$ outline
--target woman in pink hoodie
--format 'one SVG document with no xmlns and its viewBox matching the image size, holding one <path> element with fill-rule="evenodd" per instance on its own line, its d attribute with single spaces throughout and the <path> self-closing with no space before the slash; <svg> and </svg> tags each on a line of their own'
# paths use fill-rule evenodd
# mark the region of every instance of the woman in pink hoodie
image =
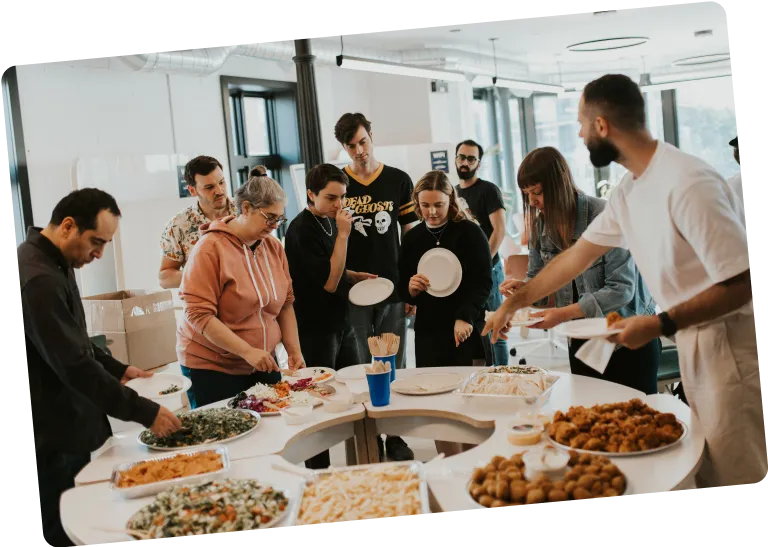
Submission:
<svg viewBox="0 0 768 547">
<path fill-rule="evenodd" d="M 202 237 L 194 247 L 184 271 L 180 293 L 184 302 L 184 318 L 177 332 L 177 352 L 182 371 L 193 383 L 188 395 L 192 408 L 231 398 L 258 383 L 274 384 L 281 380 L 275 354 L 277 344 L 282 342 L 288 353 L 288 364 L 291 369 L 304 367 L 293 303 L 294 297 L 287 259 L 283 247 L 270 233 L 285 221 L 284 210 L 286 196 L 280 185 L 267 176 L 264 166 L 257 166 L 251 171 L 249 180 L 235 192 L 235 203 L 238 214 L 213 221 L 201 227 Z"/>
</svg>

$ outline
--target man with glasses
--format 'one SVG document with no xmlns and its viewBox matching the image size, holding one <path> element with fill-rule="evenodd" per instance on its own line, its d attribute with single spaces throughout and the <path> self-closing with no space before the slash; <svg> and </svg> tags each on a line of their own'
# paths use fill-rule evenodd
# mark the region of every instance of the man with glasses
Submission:
<svg viewBox="0 0 768 547">
<path fill-rule="evenodd" d="M 179 288 L 182 278 L 182 270 L 188 259 L 192 248 L 200 238 L 200 226 L 221 218 L 236 214 L 234 203 L 227 196 L 225 180 L 221 163 L 216 158 L 205 156 L 198 156 L 188 162 L 185 167 L 184 177 L 191 195 L 197 198 L 196 202 L 180 212 L 169 221 L 161 236 L 162 259 L 159 274 L 160 286 L 166 289 Z"/>
<path fill-rule="evenodd" d="M 492 258 L 492 274 L 493 284 L 487 305 L 490 311 L 495 311 L 503 303 L 499 287 L 505 277 L 503 264 L 498 253 L 506 232 L 505 210 L 501 193 L 498 187 L 493 183 L 480 179 L 477 173 L 480 167 L 483 154 L 483 147 L 472 140 L 465 140 L 456 146 L 456 166 L 460 182 L 456 187 L 460 206 L 469 219 L 479 224 L 489 241 Z M 509 357 L 506 340 L 501 339 L 493 345 L 487 357 L 493 357 L 493 365 L 507 365 Z M 484 343 L 491 344 L 488 339 L 484 336 Z"/>
</svg>

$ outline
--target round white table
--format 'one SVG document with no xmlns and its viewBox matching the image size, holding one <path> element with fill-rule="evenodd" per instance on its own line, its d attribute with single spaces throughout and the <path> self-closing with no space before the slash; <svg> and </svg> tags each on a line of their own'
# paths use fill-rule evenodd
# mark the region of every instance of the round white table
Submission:
<svg viewBox="0 0 768 547">
<path fill-rule="evenodd" d="M 476 409 L 454 393 L 426 396 L 409 396 L 392 392 L 390 405 L 376 408 L 369 402 L 354 405 L 348 412 L 328 415 L 322 407 L 316 409 L 312 422 L 299 426 L 287 426 L 281 417 L 264 417 L 258 429 L 251 434 L 226 445 L 233 463 L 230 476 L 259 479 L 291 492 L 302 482 L 298 475 L 276 472 L 270 465 L 276 461 L 296 464 L 351 437 L 355 438 L 360 463 L 379 461 L 375 437 L 382 434 L 418 437 L 445 441 L 478 444 L 475 448 L 455 456 L 427 463 L 427 480 L 433 500 L 444 511 L 478 508 L 467 492 L 467 483 L 475 466 L 485 466 L 494 455 L 510 456 L 527 448 L 510 445 L 505 435 L 509 412 Z M 642 456 L 620 457 L 607 455 L 627 476 L 629 494 L 655 492 L 672 490 L 694 475 L 700 465 L 704 447 L 703 431 L 686 405 L 670 395 L 645 395 L 638 391 L 606 381 L 554 372 L 559 378 L 543 411 L 549 413 L 575 406 L 588 406 L 640 398 L 658 411 L 674 413 L 689 429 L 683 441 L 666 450 Z M 61 498 L 61 518 L 67 532 L 77 543 L 98 543 L 130 539 L 125 535 L 100 531 L 95 528 L 123 528 L 127 518 L 150 499 L 123 500 L 111 491 L 107 482 L 115 465 L 167 454 L 146 449 L 137 442 L 138 429 L 116 437 L 111 446 L 78 474 L 75 488 L 66 492 Z M 430 372 L 453 372 L 466 377 L 479 369 L 472 367 L 445 367 L 441 368 L 397 370 L 397 378 Z M 358 393 L 367 390 L 367 382 L 352 381 L 347 385 L 334 383 L 338 391 Z M 209 407 L 225 406 L 223 401 Z"/>
</svg>

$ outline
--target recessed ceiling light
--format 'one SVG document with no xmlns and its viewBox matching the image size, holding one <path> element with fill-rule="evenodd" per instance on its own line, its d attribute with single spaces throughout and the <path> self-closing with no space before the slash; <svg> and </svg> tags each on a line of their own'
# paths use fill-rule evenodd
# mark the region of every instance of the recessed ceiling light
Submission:
<svg viewBox="0 0 768 547">
<path fill-rule="evenodd" d="M 675 60 L 671 64 L 675 66 L 694 66 L 705 65 L 722 62 L 730 60 L 730 53 L 720 53 L 718 54 L 710 54 L 691 57 Z"/>
<path fill-rule="evenodd" d="M 703 30 L 694 32 L 694 37 L 698 38 L 701 37 L 706 37 L 711 36 L 713 35 L 713 31 L 708 29 L 709 30 Z"/>
<path fill-rule="evenodd" d="M 607 10 L 605 11 L 598 11 L 593 13 L 593 15 L 598 16 L 602 16 L 617 13 L 617 11 L 615 10 Z"/>
<path fill-rule="evenodd" d="M 590 52 L 612 50 L 638 46 L 644 44 L 649 41 L 649 37 L 619 37 L 615 38 L 610 38 L 595 40 L 569 45 L 566 49 L 573 52 Z"/>
<path fill-rule="evenodd" d="M 450 29 L 449 32 L 454 33 L 462 32 L 460 31 L 463 29 L 457 28 L 455 29 Z"/>
</svg>

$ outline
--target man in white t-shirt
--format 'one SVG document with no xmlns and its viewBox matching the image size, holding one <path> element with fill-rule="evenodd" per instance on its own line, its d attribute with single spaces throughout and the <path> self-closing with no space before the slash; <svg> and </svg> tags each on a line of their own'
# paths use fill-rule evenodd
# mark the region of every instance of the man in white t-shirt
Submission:
<svg viewBox="0 0 768 547">
<path fill-rule="evenodd" d="M 741 200 L 743 204 L 744 201 L 742 185 L 741 171 L 735 175 L 728 179 L 728 183 Z M 738 137 L 736 137 L 730 141 L 729 144 L 734 150 L 734 158 L 736 162 L 740 165 L 740 160 L 738 144 Z"/>
<path fill-rule="evenodd" d="M 577 243 L 557 257 L 532 280 L 507 299 L 483 332 L 492 332 L 495 340 L 517 310 L 536 302 L 572 280 L 613 247 L 629 249 L 656 303 L 666 311 L 654 316 L 639 316 L 625 319 L 616 326 L 624 330 L 612 340 L 633 350 L 660 336 L 675 336 L 685 394 L 706 438 L 705 456 L 696 480 L 699 487 L 754 483 L 765 478 L 768 468 L 751 291 L 750 270 L 742 203 L 726 182 L 710 165 L 667 144 L 655 141 L 645 126 L 644 97 L 636 84 L 623 75 L 606 75 L 585 87 L 579 106 L 580 135 L 588 148 L 593 165 L 600 168 L 617 161 L 629 171 L 618 187 L 612 191 L 604 212 L 595 219 Z"/>
</svg>

